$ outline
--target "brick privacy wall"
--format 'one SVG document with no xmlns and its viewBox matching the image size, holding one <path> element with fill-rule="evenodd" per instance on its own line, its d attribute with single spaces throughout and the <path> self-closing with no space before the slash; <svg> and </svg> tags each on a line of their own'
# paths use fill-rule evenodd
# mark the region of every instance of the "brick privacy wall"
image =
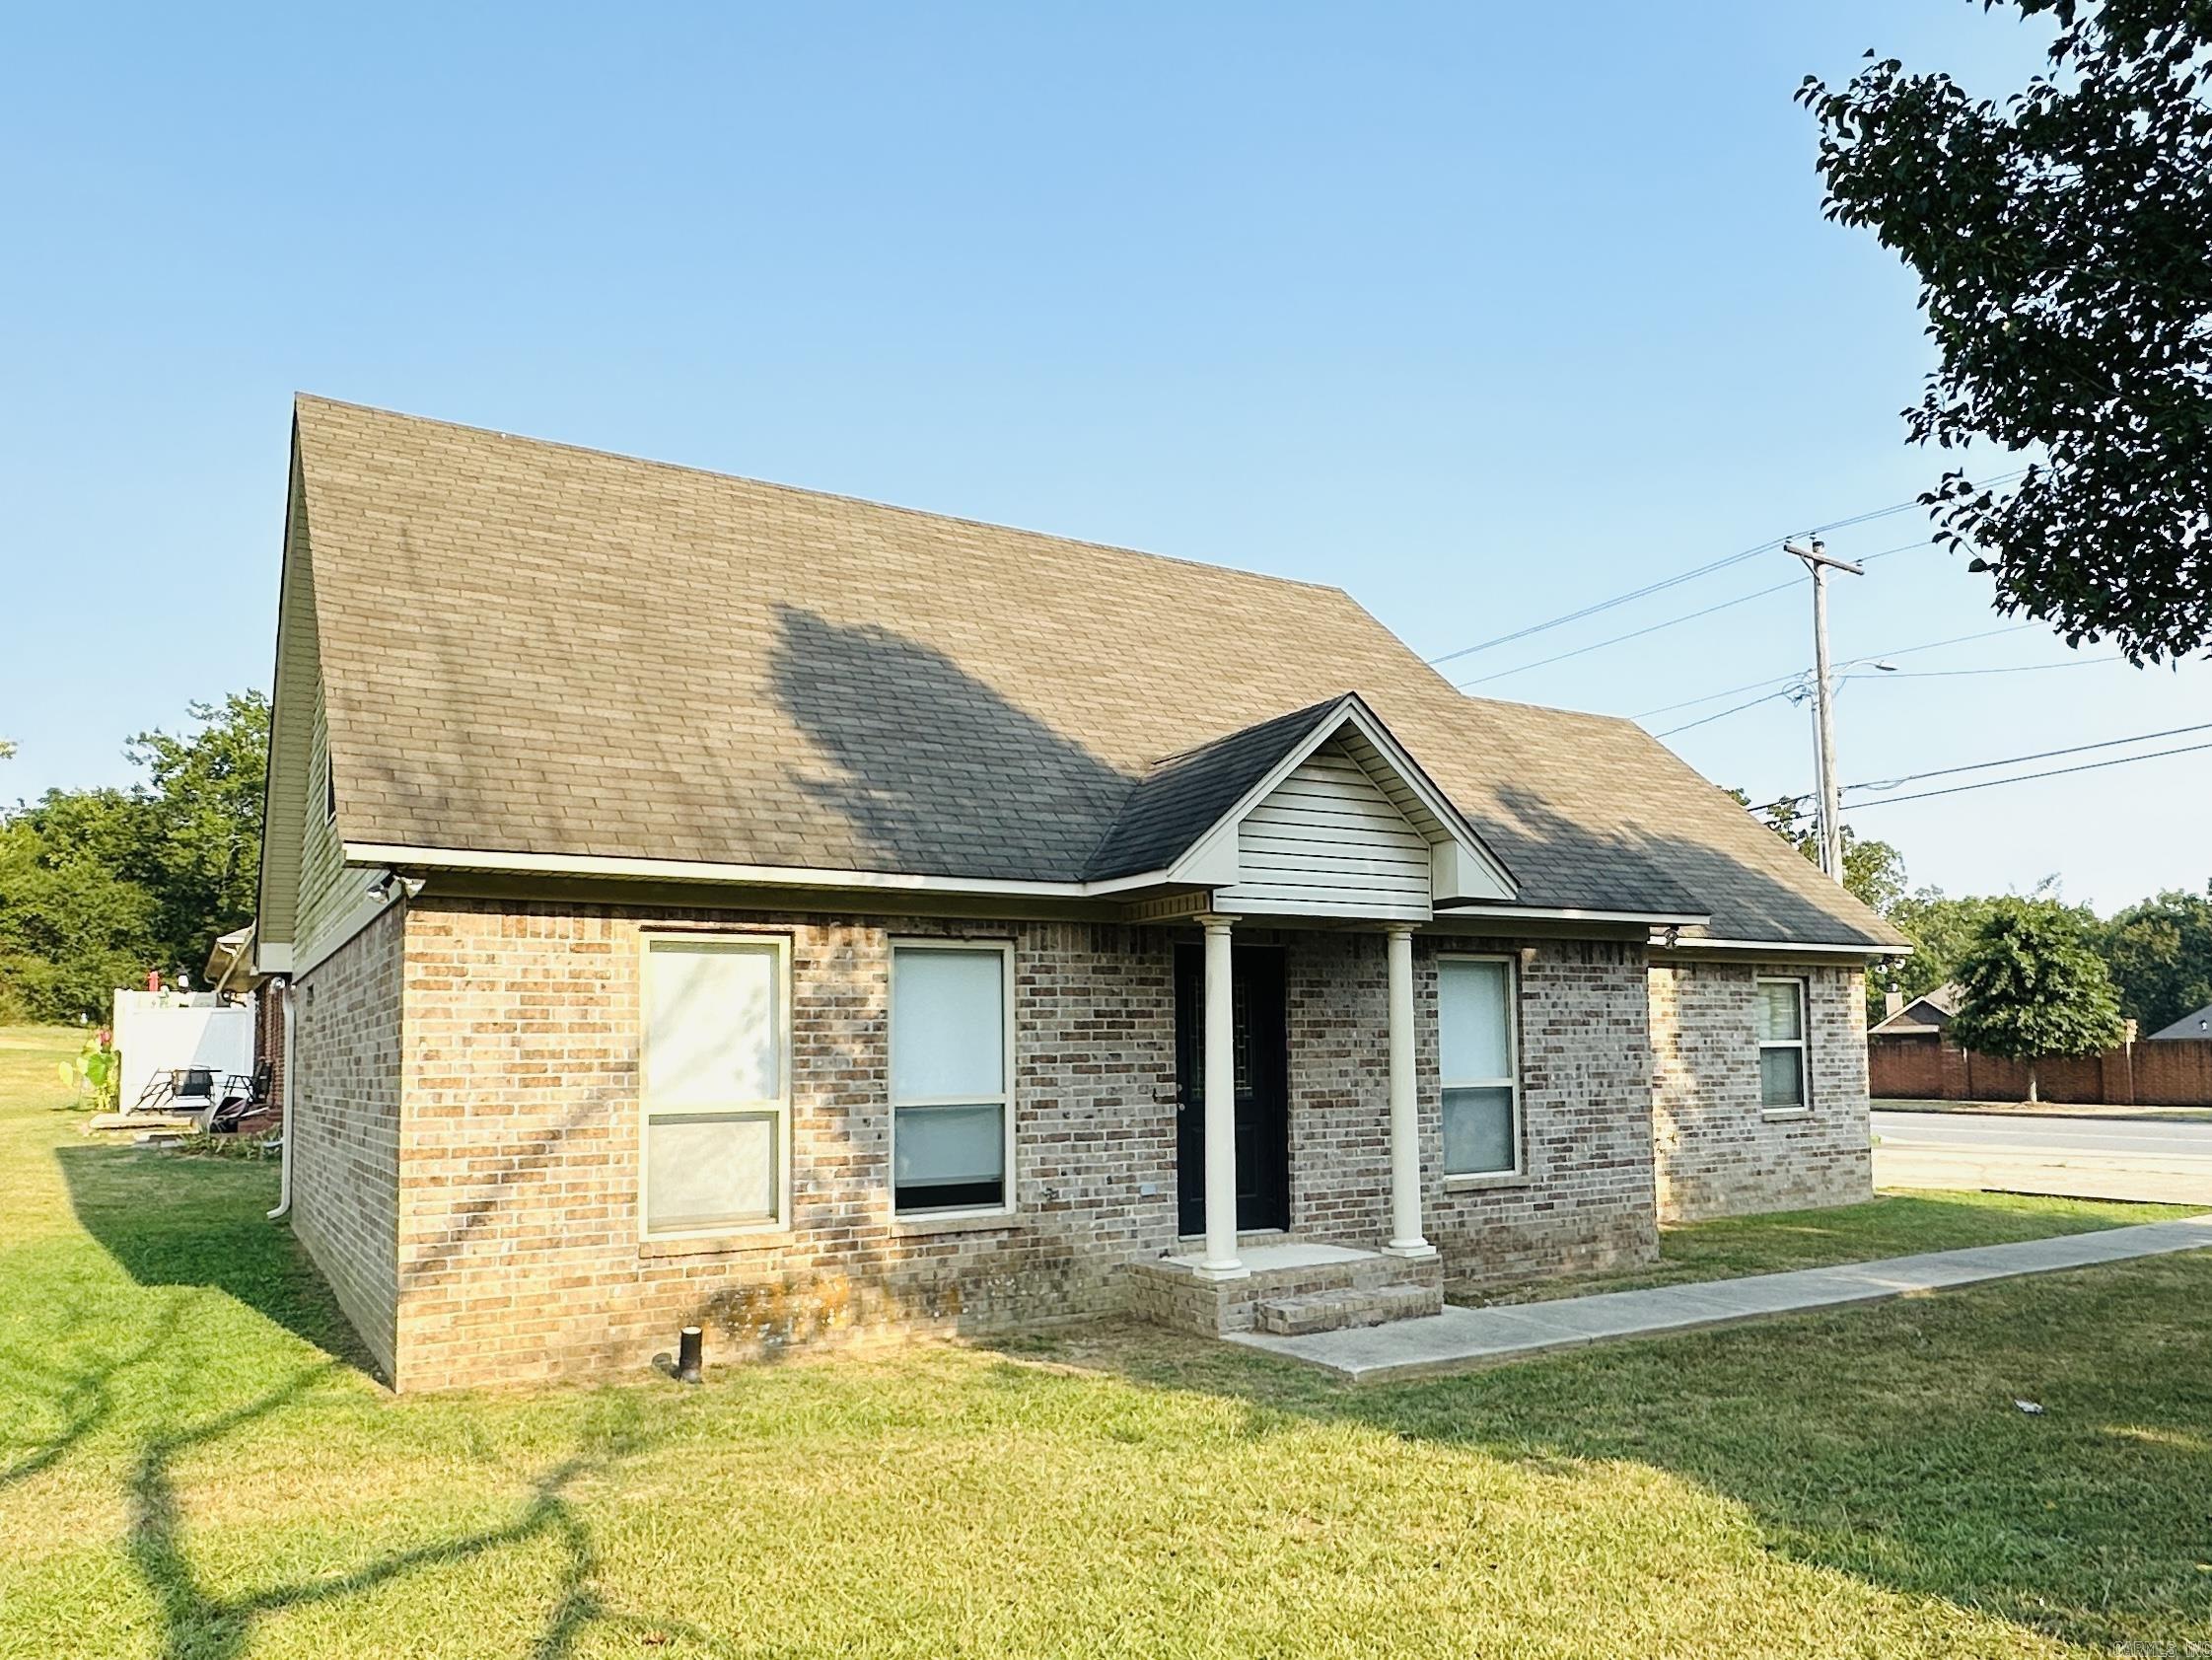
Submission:
<svg viewBox="0 0 2212 1660">
<path fill-rule="evenodd" d="M 1962 1052 L 1934 1034 L 1870 1034 L 1869 1045 L 1869 1094 L 1876 1099 L 1964 1099 Z"/>
<path fill-rule="evenodd" d="M 402 918 L 396 909 L 385 912 L 297 982 L 294 1098 L 285 1132 L 292 1138 L 292 1227 L 332 1288 L 338 1303 L 387 1377 L 395 1379 L 400 1147 Z"/>
<path fill-rule="evenodd" d="M 2160 1040 L 2108 1050 L 2092 1057 L 2047 1057 L 2037 1065 L 2038 1096 L 2058 1105 L 2212 1105 L 2212 1040 Z M 1877 1099 L 1908 1099 L 2025 1101 L 2028 1069 L 2020 1063 L 1965 1050 L 1938 1035 L 1873 1035 L 1869 1041 L 1871 1094 Z"/>
<path fill-rule="evenodd" d="M 1653 1108 L 1659 1216 L 1663 1222 L 1852 1203 L 1872 1196 L 1863 970 L 1826 967 L 1793 968 L 1698 962 L 1652 965 L 1649 974 L 1654 1081 Z M 1801 1117 L 1768 1118 L 1760 1108 L 1753 980 L 1761 974 L 1799 975 L 1808 981 L 1811 1110 Z"/>
<path fill-rule="evenodd" d="M 398 1386 L 406 1389 L 530 1379 L 638 1365 L 673 1346 L 680 1324 L 705 1324 L 717 1360 L 775 1350 L 796 1342 L 923 1330 L 974 1331 L 1108 1312 L 1118 1304 L 1120 1263 L 1173 1249 L 1175 1197 L 1171 939 L 1161 931 L 1093 924 L 983 925 L 449 901 L 415 903 L 407 919 L 404 1188 L 399 1232 Z M 696 1242 L 640 1243 L 637 1205 L 639 985 L 643 931 L 687 926 L 778 932 L 793 942 L 793 1228 L 697 1249 Z M 927 935 L 1016 940 L 1018 1218 L 903 1226 L 892 1217 L 889 1168 L 888 1007 L 891 939 Z"/>
</svg>

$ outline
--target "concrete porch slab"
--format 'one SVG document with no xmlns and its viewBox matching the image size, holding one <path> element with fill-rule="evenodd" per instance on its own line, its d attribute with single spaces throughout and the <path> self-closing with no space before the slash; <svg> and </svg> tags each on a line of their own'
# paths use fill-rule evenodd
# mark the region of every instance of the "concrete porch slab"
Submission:
<svg viewBox="0 0 2212 1660">
<path fill-rule="evenodd" d="M 1325 1264 L 1354 1263 L 1383 1257 L 1380 1252 L 1315 1241 L 1288 1240 L 1278 1243 L 1240 1247 L 1239 1260 L 1256 1275 L 1279 1270 L 1297 1270 Z M 1205 1259 L 1201 1250 L 1160 1258 L 1162 1265 L 1195 1270 Z"/>
<path fill-rule="evenodd" d="M 1861 1304 L 1975 1283 L 2212 1247 L 2212 1214 L 2167 1222 L 1837 1266 L 1494 1308 L 1446 1308 L 1442 1314 L 1370 1328 L 1279 1336 L 1250 1332 L 1224 1333 L 1229 1341 L 1321 1367 L 1352 1382 L 1373 1382 L 1468 1369 L 1600 1342 L 1719 1326 L 1782 1314 Z"/>
</svg>

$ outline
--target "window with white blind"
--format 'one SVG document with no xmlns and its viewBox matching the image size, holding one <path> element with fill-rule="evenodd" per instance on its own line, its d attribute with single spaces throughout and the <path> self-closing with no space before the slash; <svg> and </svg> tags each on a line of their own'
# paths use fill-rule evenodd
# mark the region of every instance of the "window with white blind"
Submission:
<svg viewBox="0 0 2212 1660">
<path fill-rule="evenodd" d="M 785 941 L 767 937 L 652 937 L 646 944 L 643 979 L 641 1206 L 643 1234 L 651 1238 L 771 1227 L 788 1221 L 789 1144 L 788 970 Z"/>
<path fill-rule="evenodd" d="M 1515 965 L 1511 959 L 1448 956 L 1438 960 L 1439 1058 L 1443 1113 L 1444 1172 L 1449 1177 L 1512 1175 L 1521 1171 Z"/>
<path fill-rule="evenodd" d="M 892 1155 L 894 1208 L 899 1214 L 1012 1208 L 1011 947 L 1005 943 L 916 943 L 893 946 L 891 1020 Z"/>
<path fill-rule="evenodd" d="M 1768 1113 L 1797 1113 L 1809 1109 L 1807 1050 L 1806 980 L 1796 977 L 1759 977 L 1755 983 L 1755 998 L 1761 1108 Z"/>
</svg>

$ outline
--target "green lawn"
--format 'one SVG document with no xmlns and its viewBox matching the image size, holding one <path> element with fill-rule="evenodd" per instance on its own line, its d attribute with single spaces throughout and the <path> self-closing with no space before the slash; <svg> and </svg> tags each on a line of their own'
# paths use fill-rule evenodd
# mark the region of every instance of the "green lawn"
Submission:
<svg viewBox="0 0 2212 1660">
<path fill-rule="evenodd" d="M 261 1213 L 274 1196 L 269 1167 L 88 1146 L 53 1102 L 49 1055 L 20 1038 L 0 1045 L 0 1656 L 335 1657 L 963 1655 L 1620 1657 L 2199 1654 L 2212 1631 L 2212 1259 L 2171 1258 L 1362 1392 L 1237 1350 L 1133 1328 L 1089 1328 L 994 1348 L 939 1348 L 724 1372 L 696 1391 L 662 1382 L 394 1401 L 364 1375 L 315 1280 Z"/>
<path fill-rule="evenodd" d="M 1870 1202 L 1846 1207 L 1717 1219 L 1662 1229 L 1660 1263 L 1614 1272 L 1555 1278 L 1453 1294 L 1454 1301 L 1474 1305 L 1538 1301 L 1564 1296 L 1716 1279 L 2048 1237 L 2191 1215 L 2202 1208 L 1993 1192 L 1917 1191 L 1886 1193 Z"/>
</svg>

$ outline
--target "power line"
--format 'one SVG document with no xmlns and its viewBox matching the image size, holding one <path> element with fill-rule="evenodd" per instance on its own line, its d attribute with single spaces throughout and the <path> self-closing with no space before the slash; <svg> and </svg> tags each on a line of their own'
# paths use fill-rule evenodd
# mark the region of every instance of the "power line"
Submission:
<svg viewBox="0 0 2212 1660">
<path fill-rule="evenodd" d="M 1457 688 L 1462 689 L 1565 661 L 1712 614 L 1798 586 L 1794 579 L 1729 600 L 1626 633 L 1539 660 L 1455 684 Z"/>
<path fill-rule="evenodd" d="M 1780 547 L 1787 537 L 1771 539 L 1738 552 L 1550 619 L 1426 660 L 1433 667 L 1559 627 L 1719 571 Z M 1922 506 L 1918 497 L 1814 527 L 1808 534 L 1854 527 Z M 1984 481 L 1982 488 L 1998 487 L 2023 475 L 2025 469 Z M 1910 545 L 1933 545 L 1933 538 Z"/>
<path fill-rule="evenodd" d="M 2211 750 L 2212 741 L 2166 750 L 2003 778 L 1987 780 L 1899 796 L 1890 796 L 1853 804 L 1850 810 L 1854 812 L 1868 808 L 1968 792 L 1997 786 L 2123 765 L 2135 762 Z"/>
<path fill-rule="evenodd" d="M 1717 721 L 1758 705 L 1787 695 L 1793 687 L 1785 687 L 1691 722 L 1652 735 L 1661 739 Z M 1791 677 L 1793 682 L 1803 677 Z"/>
<path fill-rule="evenodd" d="M 1800 681 L 1810 674 L 1809 669 L 1749 683 L 1713 693 L 1639 712 L 1630 718 L 1640 720 L 1656 715 L 1692 707 L 1744 691 Z M 2032 622 L 2008 625 L 1984 631 L 1880 652 L 1865 654 L 1867 658 L 1887 659 L 1910 655 L 1947 646 L 1974 641 L 2038 626 Z M 1769 699 L 1761 697 L 1724 713 L 1734 713 Z M 1673 731 L 1688 730 L 1688 727 L 1677 727 Z M 1702 720 L 1690 725 L 1705 724 Z M 1668 736 L 1663 732 L 1654 736 Z"/>
<path fill-rule="evenodd" d="M 1428 660 L 1432 667 L 1556 628 L 1715 572 L 1779 547 L 1779 538 L 1641 588 L 1589 606 L 1575 612 L 1475 644 L 1454 650 Z"/>
<path fill-rule="evenodd" d="M 2148 742 L 2212 729 L 2212 721 L 2181 727 L 2043 751 L 2020 756 L 1958 765 L 1845 786 L 1847 790 L 1890 789 L 1924 779 L 2028 762 L 2140 742 Z"/>
<path fill-rule="evenodd" d="M 1514 675 L 1559 663 L 1709 615 L 1751 601 L 1796 588 L 1799 582 L 1795 578 L 1634 630 L 1542 659 L 1455 684 L 1457 689 L 1463 689 Z M 1932 545 L 1929 541 L 1918 541 L 1864 556 L 1862 563 Z M 1751 686 L 1771 684 L 1759 681 Z"/>
</svg>

